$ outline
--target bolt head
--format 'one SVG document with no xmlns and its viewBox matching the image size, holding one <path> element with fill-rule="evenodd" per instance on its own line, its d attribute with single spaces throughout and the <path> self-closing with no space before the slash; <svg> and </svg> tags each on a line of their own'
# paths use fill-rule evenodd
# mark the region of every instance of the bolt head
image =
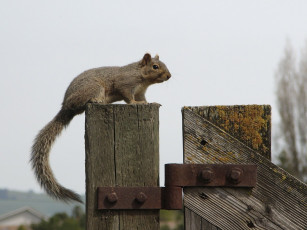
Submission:
<svg viewBox="0 0 307 230">
<path fill-rule="evenodd" d="M 148 198 L 146 194 L 142 192 L 138 193 L 138 195 L 136 197 L 136 201 L 140 203 L 144 203 Z"/>
<path fill-rule="evenodd" d="M 114 203 L 118 201 L 118 197 L 116 193 L 115 192 L 111 192 L 113 193 L 109 193 L 107 196 L 107 200 L 111 203 Z"/>
<path fill-rule="evenodd" d="M 243 171 L 239 168 L 233 168 L 230 172 L 228 176 L 229 181 L 234 184 L 237 184 L 241 182 L 241 177 L 243 173 Z"/>
<path fill-rule="evenodd" d="M 205 183 L 208 183 L 212 181 L 214 174 L 213 176 L 213 171 L 209 168 L 207 168 L 201 171 L 201 177 Z"/>
</svg>

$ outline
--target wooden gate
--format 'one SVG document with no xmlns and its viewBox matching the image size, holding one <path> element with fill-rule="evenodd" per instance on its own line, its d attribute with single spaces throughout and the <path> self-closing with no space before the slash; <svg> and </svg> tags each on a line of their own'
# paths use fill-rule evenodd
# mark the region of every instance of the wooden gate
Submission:
<svg viewBox="0 0 307 230">
<path fill-rule="evenodd" d="M 239 188 L 184 188 L 185 220 L 185 229 L 221 229 L 226 230 L 249 229 L 283 229 L 290 230 L 307 229 L 307 186 L 297 179 L 270 162 L 271 150 L 271 117 L 270 106 L 262 106 L 253 105 L 249 106 L 222 106 L 200 107 L 183 107 L 184 163 L 196 163 L 243 164 L 252 163 L 258 165 L 257 178 L 257 185 L 254 189 Z"/>
<path fill-rule="evenodd" d="M 253 106 L 222 106 L 200 107 L 186 107 L 182 108 L 183 122 L 184 163 L 229 164 L 254 164 L 258 165 L 257 174 L 257 185 L 253 188 L 199 187 L 184 187 L 184 197 L 185 229 L 213 230 L 224 229 L 230 230 L 245 229 L 268 229 L 307 230 L 307 186 L 275 165 L 271 163 L 271 111 L 270 106 Z M 97 201 L 97 187 L 104 186 L 159 186 L 158 174 L 159 150 L 158 128 L 159 124 L 158 113 L 159 105 L 107 105 L 89 104 L 86 111 L 86 180 L 87 187 L 86 196 L 87 230 L 104 229 L 108 230 L 113 229 L 131 230 L 138 229 L 154 230 L 159 228 L 159 210 L 98 210 Z M 110 202 L 121 200 L 117 197 L 111 197 Z"/>
</svg>

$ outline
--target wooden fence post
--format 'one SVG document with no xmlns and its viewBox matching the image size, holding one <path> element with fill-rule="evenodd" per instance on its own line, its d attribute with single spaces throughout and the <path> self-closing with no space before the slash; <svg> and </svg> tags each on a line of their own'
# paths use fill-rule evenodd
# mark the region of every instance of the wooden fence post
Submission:
<svg viewBox="0 0 307 230">
<path fill-rule="evenodd" d="M 92 230 L 103 229 L 107 230 L 142 229 L 159 229 L 159 210 L 140 210 L 118 211 L 97 211 L 97 187 L 110 186 L 159 186 L 159 105 L 155 104 L 143 105 L 112 105 L 88 104 L 86 110 L 85 136 L 86 154 L 86 200 L 87 230 Z"/>
</svg>

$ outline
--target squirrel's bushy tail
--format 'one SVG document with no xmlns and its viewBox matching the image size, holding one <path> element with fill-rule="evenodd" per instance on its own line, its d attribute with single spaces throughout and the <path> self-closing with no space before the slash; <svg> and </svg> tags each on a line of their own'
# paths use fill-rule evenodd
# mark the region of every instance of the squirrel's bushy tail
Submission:
<svg viewBox="0 0 307 230">
<path fill-rule="evenodd" d="M 73 111 L 67 110 L 62 109 L 38 134 L 35 139 L 32 147 L 31 158 L 31 162 L 37 179 L 46 192 L 51 196 L 56 199 L 62 200 L 67 202 L 68 201 L 74 200 L 82 203 L 81 198 L 77 194 L 72 191 L 65 188 L 58 183 L 54 176 L 49 164 L 49 155 L 51 147 L 54 142 L 56 138 L 61 132 L 71 121 L 75 114 Z"/>
</svg>

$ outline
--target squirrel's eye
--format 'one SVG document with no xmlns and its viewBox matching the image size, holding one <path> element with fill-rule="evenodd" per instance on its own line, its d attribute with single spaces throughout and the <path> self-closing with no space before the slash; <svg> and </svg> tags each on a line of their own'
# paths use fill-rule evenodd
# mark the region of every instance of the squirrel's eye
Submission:
<svg viewBox="0 0 307 230">
<path fill-rule="evenodd" d="M 157 65 L 153 65 L 153 69 L 159 69 L 159 66 Z"/>
</svg>

